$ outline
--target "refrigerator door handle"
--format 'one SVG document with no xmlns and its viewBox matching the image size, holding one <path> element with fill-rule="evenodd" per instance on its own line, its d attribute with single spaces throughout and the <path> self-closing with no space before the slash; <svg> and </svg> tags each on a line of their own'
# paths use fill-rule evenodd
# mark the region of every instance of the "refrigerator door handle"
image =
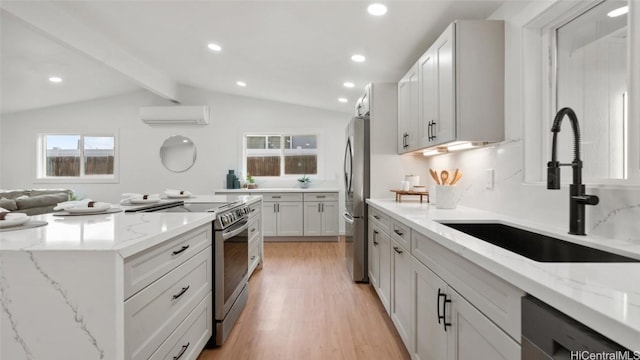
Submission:
<svg viewBox="0 0 640 360">
<path fill-rule="evenodd" d="M 344 220 L 348 222 L 349 224 L 353 224 L 354 223 L 354 219 L 353 218 L 349 213 L 345 212 L 343 215 Z"/>
</svg>

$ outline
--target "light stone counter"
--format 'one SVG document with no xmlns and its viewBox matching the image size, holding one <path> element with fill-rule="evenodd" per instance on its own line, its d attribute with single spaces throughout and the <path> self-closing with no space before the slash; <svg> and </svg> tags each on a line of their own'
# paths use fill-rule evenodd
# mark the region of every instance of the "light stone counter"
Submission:
<svg viewBox="0 0 640 360">
<path fill-rule="evenodd" d="M 531 260 L 443 225 L 437 222 L 451 220 L 495 221 L 551 236 L 631 257 L 640 259 L 640 243 L 633 241 L 601 238 L 596 236 L 576 236 L 567 234 L 567 229 L 554 228 L 517 219 L 494 213 L 459 206 L 453 210 L 437 209 L 433 206 L 412 202 L 397 203 L 392 200 L 377 200 L 371 199 L 367 202 L 453 252 L 572 317 L 633 351 L 640 351 L 640 263 L 544 263 Z"/>
<path fill-rule="evenodd" d="M 294 192 L 298 193 L 301 192 L 306 193 L 329 192 L 338 192 L 341 190 L 336 187 L 311 187 L 307 188 L 262 188 L 248 189 L 244 188 L 240 189 L 219 189 L 215 190 L 215 194 L 228 193 L 267 193 Z"/>
<path fill-rule="evenodd" d="M 0 345 L 0 358 L 16 360 L 21 359 L 124 359 L 124 314 L 123 263 L 125 258 L 201 226 L 206 226 L 214 220 L 215 213 L 117 213 L 102 215 L 70 216 L 63 217 L 50 214 L 31 217 L 35 220 L 47 220 L 48 226 L 0 233 L 0 302 L 1 306 Z"/>
</svg>

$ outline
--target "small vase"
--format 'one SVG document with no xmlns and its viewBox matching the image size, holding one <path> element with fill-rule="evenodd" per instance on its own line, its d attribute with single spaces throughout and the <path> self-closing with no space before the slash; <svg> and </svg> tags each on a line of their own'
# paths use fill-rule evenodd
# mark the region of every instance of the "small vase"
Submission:
<svg viewBox="0 0 640 360">
<path fill-rule="evenodd" d="M 309 183 L 307 182 L 300 182 L 300 187 L 303 188 L 307 188 L 309 187 Z"/>
</svg>

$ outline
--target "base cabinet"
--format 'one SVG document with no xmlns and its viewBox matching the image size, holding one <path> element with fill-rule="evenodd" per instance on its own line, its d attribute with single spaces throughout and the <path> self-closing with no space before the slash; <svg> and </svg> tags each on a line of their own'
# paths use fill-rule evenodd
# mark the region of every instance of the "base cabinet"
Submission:
<svg viewBox="0 0 640 360">
<path fill-rule="evenodd" d="M 303 236 L 303 209 L 302 202 L 275 202 L 265 201 L 263 204 L 263 224 L 264 236 Z"/>
<path fill-rule="evenodd" d="M 491 321 L 427 267 L 418 261 L 413 259 L 412 279 L 415 286 L 414 310 L 415 314 L 415 330 L 414 345 L 411 352 L 413 360 L 462 359 L 518 359 L 520 355 L 520 346 Z"/>
<path fill-rule="evenodd" d="M 248 238 L 249 236 L 248 245 L 249 249 L 248 254 L 248 276 L 251 276 L 256 268 L 262 268 L 263 260 L 263 242 L 262 219 L 262 201 L 258 201 L 250 204 L 250 210 L 248 230 Z"/>
<path fill-rule="evenodd" d="M 413 311 L 412 306 L 413 298 L 412 294 L 413 292 L 411 280 L 411 254 L 395 240 L 391 238 L 391 288 L 392 292 L 391 299 L 391 318 L 408 350 L 412 348 L 413 328 Z"/>
<path fill-rule="evenodd" d="M 414 360 L 471 359 L 503 359 L 508 360 L 520 358 L 520 299 L 525 293 L 447 249 L 406 224 L 405 219 L 369 205 L 369 278 L 406 347 Z"/>
<path fill-rule="evenodd" d="M 369 282 L 376 292 L 381 301 L 383 306 L 388 314 L 390 313 L 391 285 L 391 241 L 388 233 L 383 230 L 370 218 L 369 227 L 368 245 L 369 275 Z"/>
<path fill-rule="evenodd" d="M 262 237 L 269 237 L 271 241 L 288 241 L 290 237 L 295 237 L 294 241 L 338 241 L 340 221 L 339 202 L 339 192 L 335 191 L 321 192 L 297 191 L 266 192 L 262 190 L 257 191 L 249 190 L 241 191 L 217 191 L 216 194 L 233 195 L 259 195 L 263 196 L 262 215 Z M 298 238 L 302 236 L 307 238 Z"/>
<path fill-rule="evenodd" d="M 304 203 L 304 236 L 336 236 L 339 234 L 338 223 L 338 205 L 337 201 L 326 202 L 306 201 Z"/>
</svg>

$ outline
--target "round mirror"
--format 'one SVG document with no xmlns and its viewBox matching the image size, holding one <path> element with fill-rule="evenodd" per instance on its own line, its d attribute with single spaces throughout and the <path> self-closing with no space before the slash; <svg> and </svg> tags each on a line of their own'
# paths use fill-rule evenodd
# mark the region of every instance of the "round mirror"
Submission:
<svg viewBox="0 0 640 360">
<path fill-rule="evenodd" d="M 195 144 L 188 138 L 177 134 L 176 136 L 172 136 L 166 139 L 161 146 L 160 153 L 161 160 L 165 168 L 173 172 L 183 172 L 192 167 L 196 159 L 197 154 Z"/>
</svg>

